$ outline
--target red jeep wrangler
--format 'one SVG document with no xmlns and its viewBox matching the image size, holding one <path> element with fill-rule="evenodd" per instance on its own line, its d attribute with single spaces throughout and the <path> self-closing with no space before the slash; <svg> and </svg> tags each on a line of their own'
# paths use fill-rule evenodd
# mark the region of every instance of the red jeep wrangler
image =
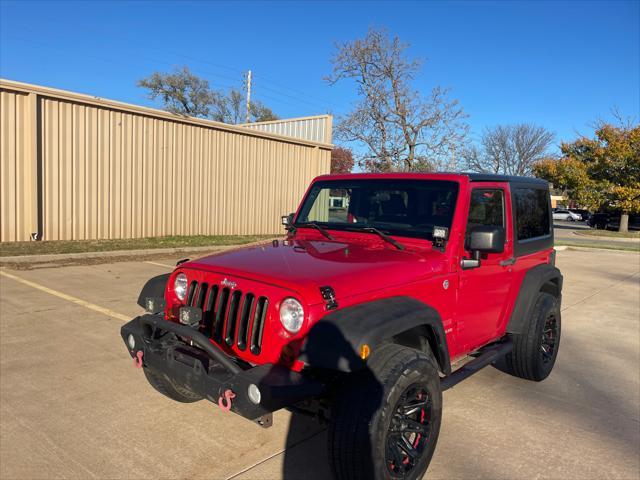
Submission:
<svg viewBox="0 0 640 480">
<path fill-rule="evenodd" d="M 131 356 L 156 390 L 179 402 L 193 402 L 206 398 L 265 427 L 271 426 L 272 412 L 282 408 L 308 413 L 329 424 L 328 445 L 332 471 L 337 478 L 421 478 L 434 453 L 441 422 L 442 392 L 491 363 L 514 376 L 536 381 L 546 379 L 553 367 L 559 348 L 562 275 L 556 267 L 548 183 L 537 179 L 475 174 L 356 174 L 318 177 L 313 181 L 296 213 L 282 218 L 288 232 L 285 239 L 179 263 L 174 272 L 151 279 L 144 287 L 137 302 L 149 312 L 123 326 L 121 334 Z M 463 366 L 452 370 L 452 361 Z"/>
</svg>

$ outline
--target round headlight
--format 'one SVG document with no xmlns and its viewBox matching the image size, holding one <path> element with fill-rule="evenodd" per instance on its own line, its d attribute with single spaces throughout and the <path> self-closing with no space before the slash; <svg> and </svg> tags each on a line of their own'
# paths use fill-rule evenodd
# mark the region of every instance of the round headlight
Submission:
<svg viewBox="0 0 640 480">
<path fill-rule="evenodd" d="M 186 275 L 181 273 L 175 277 L 174 284 L 174 291 L 179 300 L 184 300 L 186 295 L 188 282 Z"/>
<path fill-rule="evenodd" d="M 299 332 L 302 326 L 304 318 L 304 311 L 302 306 L 299 301 L 293 298 L 287 298 L 280 304 L 280 320 L 284 328 L 291 333 L 295 333 Z"/>
</svg>

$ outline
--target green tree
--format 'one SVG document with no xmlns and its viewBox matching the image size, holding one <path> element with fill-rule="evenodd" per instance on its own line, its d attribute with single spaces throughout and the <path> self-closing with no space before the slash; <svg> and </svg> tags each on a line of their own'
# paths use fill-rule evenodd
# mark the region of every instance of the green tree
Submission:
<svg viewBox="0 0 640 480">
<path fill-rule="evenodd" d="M 640 212 L 640 125 L 600 123 L 596 129 L 594 138 L 581 137 L 573 142 L 561 144 L 562 157 L 558 160 L 543 160 L 534 167 L 535 174 L 553 183 L 555 187 L 564 190 L 576 201 L 591 209 L 606 207 L 616 208 L 621 211 L 620 232 L 627 232 L 629 214 Z"/>
<path fill-rule="evenodd" d="M 191 73 L 188 67 L 184 65 L 181 69 L 177 68 L 171 73 L 154 72 L 149 76 L 138 81 L 138 85 L 149 90 L 148 97 L 153 100 L 160 98 L 164 104 L 165 110 L 178 114 L 204 118 L 211 116 L 212 108 L 216 103 L 218 93 L 211 89 L 207 80 L 199 78 Z"/>
<path fill-rule="evenodd" d="M 279 118 L 270 108 L 258 101 L 252 101 L 250 105 L 250 111 L 252 122 L 260 122 L 278 120 Z"/>
<path fill-rule="evenodd" d="M 163 103 L 165 110 L 178 114 L 209 119 L 226 123 L 235 124 L 244 123 L 246 119 L 246 103 L 243 93 L 238 89 L 233 88 L 226 92 L 212 89 L 208 81 L 193 74 L 186 65 L 169 73 L 155 72 L 139 81 L 138 86 L 148 89 L 148 97 L 153 100 L 160 99 Z M 249 122 L 258 122 L 278 119 L 274 112 L 259 101 L 252 101 L 249 110 Z"/>
</svg>

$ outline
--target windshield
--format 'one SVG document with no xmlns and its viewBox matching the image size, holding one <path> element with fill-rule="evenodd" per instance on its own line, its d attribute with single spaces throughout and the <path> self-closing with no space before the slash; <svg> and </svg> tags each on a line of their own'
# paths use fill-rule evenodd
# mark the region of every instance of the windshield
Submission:
<svg viewBox="0 0 640 480">
<path fill-rule="evenodd" d="M 337 180 L 321 181 L 314 184 L 302 207 L 294 225 L 314 222 L 326 228 L 342 230 L 359 230 L 374 227 L 393 235 L 430 239 L 434 226 L 451 227 L 458 191 L 457 182 L 426 180 L 390 180 Z"/>
</svg>

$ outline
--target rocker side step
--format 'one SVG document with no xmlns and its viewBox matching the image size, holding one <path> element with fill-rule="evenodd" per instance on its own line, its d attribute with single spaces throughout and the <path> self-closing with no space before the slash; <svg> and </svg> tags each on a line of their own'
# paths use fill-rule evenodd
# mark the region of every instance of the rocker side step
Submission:
<svg viewBox="0 0 640 480">
<path fill-rule="evenodd" d="M 454 386 L 479 371 L 483 368 L 498 361 L 513 349 L 512 339 L 508 339 L 501 343 L 492 345 L 485 347 L 477 352 L 477 357 L 467 363 L 457 370 L 453 372 L 448 376 L 441 379 L 441 389 L 444 391 Z"/>
</svg>

